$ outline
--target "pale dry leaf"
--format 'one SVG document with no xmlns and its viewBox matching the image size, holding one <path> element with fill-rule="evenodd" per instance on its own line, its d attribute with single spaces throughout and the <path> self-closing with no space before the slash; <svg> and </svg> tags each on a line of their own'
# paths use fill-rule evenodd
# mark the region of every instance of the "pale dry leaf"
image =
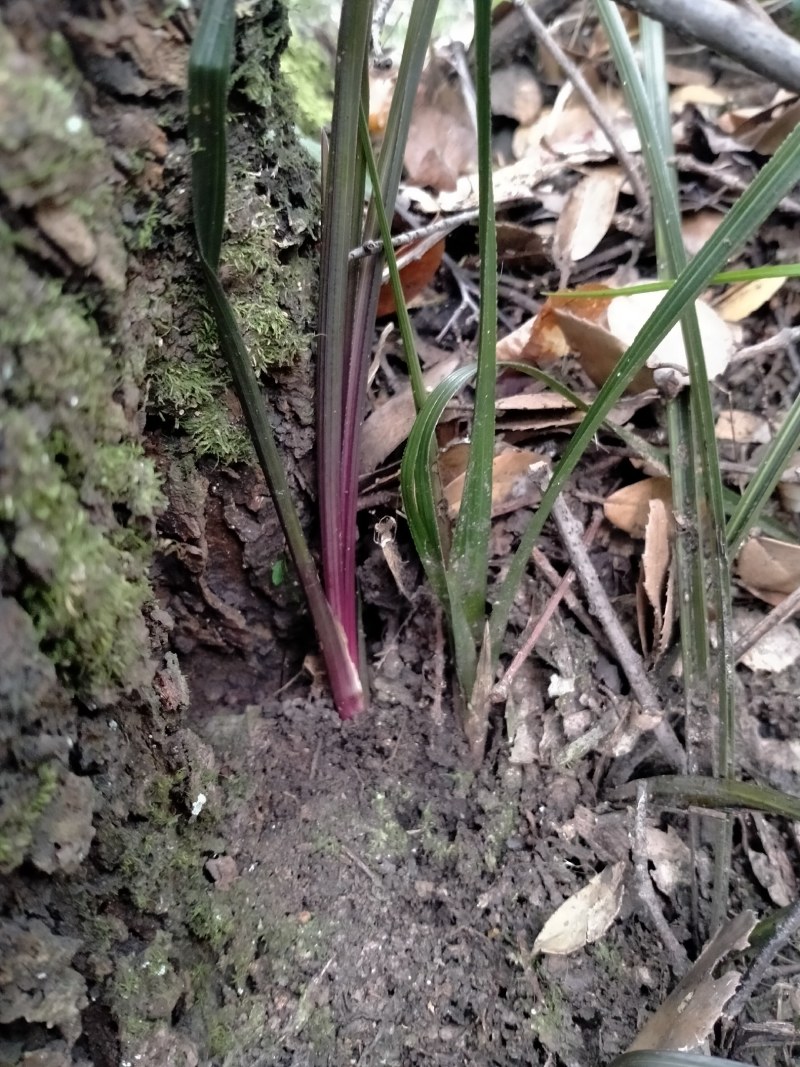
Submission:
<svg viewBox="0 0 800 1067">
<path fill-rule="evenodd" d="M 492 72 L 491 85 L 491 103 L 492 113 L 512 119 L 524 126 L 531 126 L 541 114 L 543 101 L 541 87 L 531 68 L 527 64 L 513 63 L 508 66 Z"/>
<path fill-rule="evenodd" d="M 759 444 L 767 444 L 772 438 L 772 433 L 768 421 L 763 416 L 750 412 L 734 409 L 729 409 L 721 413 L 716 423 L 715 434 L 717 440 L 734 443 L 738 445 Z"/>
<path fill-rule="evenodd" d="M 492 498 L 491 515 L 495 517 L 538 503 L 541 498 L 541 490 L 530 472 L 531 465 L 543 461 L 544 457 L 537 453 L 521 449 L 510 448 L 494 456 L 492 470 Z M 444 495 L 448 505 L 448 513 L 451 519 L 456 517 L 459 511 L 466 475 L 462 474 L 444 486 Z"/>
<path fill-rule="evenodd" d="M 674 627 L 674 585 L 671 544 L 673 522 L 671 510 L 661 498 L 655 496 L 649 500 L 649 512 L 645 532 L 645 543 L 637 591 L 637 612 L 640 636 L 643 648 L 655 664 L 664 656 L 669 645 Z"/>
<path fill-rule="evenodd" d="M 579 411 L 566 399 L 558 395 L 545 391 L 499 398 L 496 404 L 497 417 L 502 420 L 502 432 L 552 429 L 574 425 L 582 420 L 584 414 Z"/>
<path fill-rule="evenodd" d="M 571 190 L 564 208 L 557 220 L 553 245 L 554 261 L 561 268 L 581 260 L 592 253 L 606 234 L 613 220 L 619 195 L 624 179 L 623 169 L 615 165 L 594 168 Z"/>
<path fill-rule="evenodd" d="M 782 288 L 787 279 L 784 277 L 770 278 L 757 279 L 746 283 L 741 283 L 730 287 L 719 301 L 715 302 L 715 310 L 727 322 L 739 322 L 748 317 L 770 300 L 774 294 Z"/>
<path fill-rule="evenodd" d="M 364 422 L 360 458 L 360 475 L 370 474 L 397 448 L 405 441 L 416 416 L 413 395 L 409 386 L 372 411 Z M 452 356 L 437 363 L 424 373 L 423 378 L 427 390 L 431 390 L 449 375 L 459 364 L 459 357 Z"/>
<path fill-rule="evenodd" d="M 597 940 L 607 931 L 621 910 L 624 897 L 624 881 L 628 865 L 624 859 L 607 867 L 599 874 L 594 876 L 587 885 L 565 901 L 547 921 L 534 942 L 533 953 L 568 955 Z"/>
<path fill-rule="evenodd" d="M 800 546 L 758 534 L 748 539 L 742 547 L 736 560 L 737 574 L 742 584 L 755 595 L 775 606 L 800 585 Z"/>
<path fill-rule="evenodd" d="M 662 501 L 666 507 L 671 509 L 672 492 L 670 479 L 665 477 L 651 477 L 622 488 L 609 496 L 604 505 L 604 513 L 607 520 L 633 537 L 644 538 L 648 520 L 650 515 L 650 504 L 655 499 Z"/>
<path fill-rule="evenodd" d="M 664 298 L 664 292 L 654 292 L 618 297 L 610 302 L 607 313 L 608 328 L 627 348 L 634 340 L 642 328 L 650 319 Z M 698 300 L 695 305 L 709 379 L 715 378 L 725 370 L 733 352 L 733 336 L 730 329 L 717 313 L 702 301 Z M 675 368 L 685 374 L 688 370 L 688 361 L 684 345 L 680 324 L 676 324 L 647 360 L 647 366 L 652 369 L 660 367 Z"/>
<path fill-rule="evenodd" d="M 646 851 L 647 857 L 653 865 L 651 876 L 658 889 L 667 897 L 673 897 L 677 889 L 688 884 L 691 870 L 691 849 L 670 826 L 666 832 L 653 826 L 646 826 Z"/>
<path fill-rule="evenodd" d="M 691 256 L 697 254 L 717 230 L 726 217 L 723 213 L 710 209 L 703 209 L 698 212 L 682 217 L 681 229 L 685 250 Z"/>
<path fill-rule="evenodd" d="M 571 85 L 565 83 L 572 104 L 559 110 L 557 101 L 549 120 L 549 130 L 544 134 L 543 141 L 547 148 L 558 155 L 563 161 L 575 164 L 614 158 L 615 151 L 580 97 L 573 93 Z M 606 87 L 600 91 L 600 100 L 624 148 L 633 153 L 639 152 L 641 148 L 638 130 L 627 108 L 624 96 L 621 91 Z"/>
<path fill-rule="evenodd" d="M 725 1005 L 738 987 L 740 975 L 732 970 L 716 980 L 713 976 L 713 969 L 732 951 L 746 948 L 755 922 L 755 914 L 749 910 L 725 922 L 704 949 L 699 958 L 645 1025 L 627 1051 L 658 1050 L 690 1051 L 700 1048 L 721 1014 Z"/>
<path fill-rule="evenodd" d="M 696 82 L 692 84 L 683 85 L 672 92 L 669 97 L 669 106 L 672 113 L 678 112 L 687 104 L 698 106 L 717 107 L 725 105 L 727 101 L 725 94 L 710 85 L 704 85 Z"/>
<path fill-rule="evenodd" d="M 527 159 L 493 170 L 493 184 L 495 205 L 498 209 L 522 201 L 529 201 L 533 193 L 541 183 L 563 172 L 563 163 L 549 155 L 537 161 Z M 404 196 L 428 214 L 448 213 L 473 209 L 479 206 L 479 185 L 477 173 L 471 172 L 460 177 L 452 191 L 445 190 L 435 195 L 411 183 L 404 187 Z"/>
<path fill-rule="evenodd" d="M 752 848 L 747 853 L 755 875 L 766 890 L 774 904 L 780 907 L 787 907 L 797 898 L 797 880 L 792 862 L 780 833 L 763 814 L 754 812 L 750 816 L 764 851 L 758 854 Z"/>
<path fill-rule="evenodd" d="M 531 317 L 524 322 L 510 333 L 498 340 L 496 347 L 496 356 L 498 361 L 524 361 L 531 339 L 535 318 Z"/>
<path fill-rule="evenodd" d="M 764 673 L 778 673 L 788 668 L 800 659 L 800 631 L 792 621 L 774 627 L 741 657 L 741 662 L 752 671 Z M 763 616 L 760 612 L 743 607 L 735 607 L 733 614 L 733 626 L 735 640 L 743 637 L 757 624 L 762 621 Z"/>
</svg>

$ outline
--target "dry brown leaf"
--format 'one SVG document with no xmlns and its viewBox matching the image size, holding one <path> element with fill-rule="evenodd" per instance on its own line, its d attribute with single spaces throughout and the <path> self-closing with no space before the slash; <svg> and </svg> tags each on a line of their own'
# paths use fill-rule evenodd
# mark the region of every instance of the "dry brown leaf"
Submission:
<svg viewBox="0 0 800 1067">
<path fill-rule="evenodd" d="M 443 238 L 412 242 L 403 249 L 397 260 L 404 297 L 407 305 L 424 291 L 436 274 L 444 256 L 445 242 Z M 396 313 L 396 306 L 391 281 L 387 278 L 381 285 L 376 312 L 378 317 Z"/>
<path fill-rule="evenodd" d="M 738 987 L 740 975 L 733 970 L 715 980 L 713 970 L 730 952 L 747 948 L 749 936 L 755 924 L 754 912 L 746 911 L 724 923 L 705 948 L 699 958 L 645 1025 L 627 1051 L 656 1050 L 692 1051 L 699 1048 L 719 1018 L 725 1005 Z"/>
<path fill-rule="evenodd" d="M 547 251 L 550 241 L 545 239 L 537 229 L 517 223 L 499 220 L 496 227 L 498 260 L 502 264 L 526 264 L 532 266 L 549 266 L 550 261 Z"/>
<path fill-rule="evenodd" d="M 624 880 L 628 866 L 626 861 L 620 861 L 609 866 L 591 879 L 587 885 L 566 900 L 547 921 L 534 942 L 533 952 L 554 955 L 568 955 L 597 940 L 607 931 L 621 910 L 624 894 Z"/>
<path fill-rule="evenodd" d="M 563 210 L 557 220 L 553 245 L 553 254 L 556 265 L 563 270 L 567 265 L 581 260 L 593 252 L 610 228 L 616 209 L 620 190 L 624 181 L 624 175 L 618 164 L 593 168 L 570 192 Z"/>
<path fill-rule="evenodd" d="M 731 286 L 715 305 L 715 311 L 727 322 L 738 322 L 746 318 L 770 300 L 772 296 L 782 288 L 787 279 L 783 277 L 776 278 L 763 278 L 752 281 Z"/>
<path fill-rule="evenodd" d="M 529 126 L 538 118 L 542 110 L 542 93 L 539 83 L 528 64 L 514 63 L 492 72 L 491 85 L 491 101 L 492 113 L 512 119 L 522 125 Z"/>
<path fill-rule="evenodd" d="M 742 147 L 755 151 L 763 155 L 772 155 L 800 121 L 800 101 L 781 89 L 768 108 L 755 111 L 751 109 L 741 109 L 730 111 L 719 118 L 719 126 L 724 132 L 733 134 Z"/>
<path fill-rule="evenodd" d="M 416 411 L 410 386 L 372 411 L 364 421 L 360 459 L 360 472 L 362 476 L 373 472 L 407 437 L 416 416 Z M 459 365 L 459 357 L 453 356 L 434 365 L 424 373 L 423 378 L 427 389 L 432 389 Z"/>
<path fill-rule="evenodd" d="M 560 308 L 555 311 L 555 318 L 572 351 L 578 358 L 585 373 L 599 388 L 613 372 L 626 349 L 627 345 L 605 327 L 602 323 L 590 320 L 568 308 Z M 651 370 L 644 368 L 630 382 L 626 391 L 630 393 L 640 392 L 653 388 L 654 380 Z M 572 301 L 577 306 L 584 301 Z"/>
<path fill-rule="evenodd" d="M 674 524 L 671 509 L 662 499 L 655 497 L 649 500 L 649 513 L 645 531 L 645 544 L 637 589 L 637 613 L 640 637 L 643 647 L 651 662 L 656 663 L 661 659 L 668 649 L 674 627 L 675 617 L 674 593 L 675 585 L 671 545 Z"/>
<path fill-rule="evenodd" d="M 368 124 L 370 133 L 374 136 L 379 136 L 384 133 L 386 125 L 397 78 L 397 67 L 385 68 L 377 67 L 371 64 L 369 74 L 369 107 Z"/>
<path fill-rule="evenodd" d="M 667 509 L 671 509 L 672 493 L 670 479 L 665 477 L 651 477 L 622 488 L 608 497 L 604 505 L 604 513 L 607 520 L 633 537 L 644 538 L 650 513 L 650 505 L 653 500 L 661 500 Z"/>
<path fill-rule="evenodd" d="M 504 514 L 538 503 L 541 497 L 541 490 L 530 474 L 530 466 L 545 459 L 542 455 L 526 450 L 510 448 L 493 457 L 492 480 L 492 517 Z M 451 519 L 457 517 L 465 482 L 465 474 L 460 474 L 452 481 L 444 485 L 444 495 L 448 505 L 448 512 Z"/>
<path fill-rule="evenodd" d="M 751 593 L 775 606 L 800 585 L 800 546 L 761 535 L 748 538 L 740 551 L 736 561 L 737 573 L 740 581 Z"/>
<path fill-rule="evenodd" d="M 438 190 L 456 190 L 459 177 L 474 171 L 477 155 L 476 132 L 460 78 L 454 77 L 452 65 L 446 57 L 435 54 L 423 72 L 412 115 L 404 158 L 409 183 Z"/>
</svg>

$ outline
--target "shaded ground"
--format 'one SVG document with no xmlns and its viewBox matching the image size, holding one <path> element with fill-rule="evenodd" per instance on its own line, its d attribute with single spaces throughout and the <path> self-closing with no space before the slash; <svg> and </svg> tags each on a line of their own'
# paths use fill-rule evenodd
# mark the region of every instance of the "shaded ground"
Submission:
<svg viewBox="0 0 800 1067">
<path fill-rule="evenodd" d="M 34 323 L 66 307 L 79 344 L 56 317 L 57 331 L 27 332 L 11 297 L 1 309 L 14 326 L 0 340 L 12 372 L 3 397 L 3 492 L 17 501 L 34 481 L 23 461 L 45 455 L 58 509 L 42 512 L 40 499 L 2 513 L 0 673 L 0 1064 L 55 1067 L 314 1065 L 601 1065 L 624 1049 L 676 979 L 629 878 L 619 916 L 602 939 L 569 957 L 532 955 L 532 944 L 547 917 L 600 870 L 630 858 L 631 812 L 606 800 L 610 786 L 667 768 L 656 751 L 611 759 L 604 741 L 628 712 L 627 690 L 614 663 L 569 615 L 555 617 L 524 684 L 531 731 L 525 765 L 512 763 L 502 715 L 493 717 L 486 761 L 473 773 L 447 689 L 442 637 L 424 593 L 410 604 L 400 597 L 369 530 L 381 509 L 366 512 L 362 570 L 374 704 L 363 720 L 343 727 L 303 663 L 314 643 L 282 564 L 282 544 L 198 303 L 188 226 L 182 92 L 192 17 L 155 5 L 30 4 L 22 0 L 4 7 L 3 56 L 16 80 L 0 79 L 0 102 L 16 111 L 23 132 L 0 142 L 3 223 L 25 238 L 1 251 L 24 290 Z M 273 75 L 286 30 L 283 11 L 265 0 L 240 27 L 228 276 L 277 400 L 278 428 L 302 504 L 310 499 L 312 418 L 308 325 L 313 317 L 314 174 L 294 145 L 289 104 Z M 750 775 L 798 793 L 796 667 L 772 677 L 741 672 L 741 762 Z M 748 817 L 737 824 L 734 905 L 764 912 L 795 888 L 796 828 L 776 822 L 773 832 Z M 688 866 L 680 857 L 658 900 L 670 927 L 692 956 Z M 757 1020 L 790 1019 L 799 1012 L 794 954 L 753 1009 Z M 594 562 L 615 593 L 630 594 L 634 567 L 615 534 L 603 534 L 593 549 Z M 739 387 L 747 395 L 759 381 L 767 411 L 792 375 L 790 361 L 770 358 L 769 375 L 754 367 Z M 513 624 L 519 630 L 549 593 L 538 577 L 527 584 Z M 87 366 L 67 361 L 73 350 L 92 355 L 88 375 L 99 392 L 71 418 L 70 386 L 87 395 Z M 62 134 L 72 111 L 88 117 L 96 139 L 78 146 Z M 149 564 L 154 597 L 108 597 L 140 582 Z M 97 544 L 87 595 L 76 545 Z M 686 837 L 686 816 L 667 812 L 653 821 Z M 781 1049 L 740 1053 L 747 1062 L 781 1063 Z M 45 144 L 52 171 L 69 179 L 34 181 Z M 574 691 L 546 697 L 552 675 L 575 679 Z M 91 464 L 98 446 L 115 449 L 113 471 Z M 76 238 L 76 214 L 95 242 L 94 260 Z M 46 86 L 51 96 L 20 99 L 21 86 Z M 557 543 L 544 540 L 551 559 L 564 563 Z M 104 621 L 103 629 L 74 626 L 75 619 Z M 701 867 L 701 898 L 707 904 L 708 868 Z M 147 456 L 130 449 L 144 434 Z M 578 491 L 598 491 L 588 475 Z"/>
</svg>

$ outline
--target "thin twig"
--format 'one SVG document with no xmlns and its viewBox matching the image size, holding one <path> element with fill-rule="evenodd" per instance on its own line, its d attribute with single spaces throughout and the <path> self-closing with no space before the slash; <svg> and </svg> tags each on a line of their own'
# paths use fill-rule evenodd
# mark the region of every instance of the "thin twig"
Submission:
<svg viewBox="0 0 800 1067">
<path fill-rule="evenodd" d="M 634 821 L 633 854 L 636 886 L 640 900 L 644 904 L 663 943 L 671 959 L 673 968 L 678 976 L 683 976 L 689 968 L 688 955 L 684 947 L 680 944 L 667 923 L 657 901 L 647 866 L 646 818 L 647 812 L 647 783 L 641 780 L 637 785 L 637 798 Z"/>
<path fill-rule="evenodd" d="M 725 167 L 720 165 L 719 161 L 713 164 L 705 163 L 687 154 L 678 153 L 673 159 L 678 170 L 701 174 L 719 187 L 730 190 L 735 193 L 744 193 L 749 187 L 750 183 L 739 177 L 728 173 Z M 790 197 L 784 197 L 777 203 L 777 208 L 788 213 L 800 214 L 800 201 Z"/>
<path fill-rule="evenodd" d="M 734 656 L 737 663 L 748 651 L 773 629 L 787 621 L 800 611 L 800 585 L 769 613 L 742 636 L 734 645 Z"/>
<path fill-rule="evenodd" d="M 646 673 L 641 657 L 636 653 L 613 608 L 582 541 L 583 531 L 580 524 L 572 514 L 562 495 L 554 502 L 552 514 L 573 566 L 584 589 L 588 601 L 598 621 L 603 628 L 636 698 L 643 710 L 661 716 L 661 720 L 655 728 L 654 733 L 667 759 L 678 769 L 685 766 L 685 753 L 672 727 L 667 720 L 656 692 Z"/>
<path fill-rule="evenodd" d="M 784 327 L 772 336 L 756 344 L 742 348 L 733 355 L 732 362 L 738 362 L 768 354 L 788 347 L 800 339 L 800 327 Z"/>
<path fill-rule="evenodd" d="M 566 605 L 599 647 L 609 650 L 608 642 L 602 632 L 583 606 L 581 602 L 571 589 L 566 588 L 563 598 Z M 541 573 L 554 589 L 558 587 L 562 580 L 562 576 L 558 573 L 542 550 L 534 547 L 531 557 L 534 565 Z"/>
<path fill-rule="evenodd" d="M 460 225 L 477 220 L 479 210 L 475 208 L 447 216 L 422 226 L 397 235 L 392 238 L 392 247 L 398 249 L 406 246 L 416 241 L 421 241 L 428 237 L 439 234 L 445 236 Z M 383 252 L 383 244 L 382 239 L 378 238 L 367 242 L 351 251 L 348 259 L 352 261 Z"/>
<path fill-rule="evenodd" d="M 613 123 L 582 73 L 551 36 L 545 24 L 531 8 L 526 0 L 511 0 L 520 12 L 542 48 L 557 62 L 573 85 L 583 98 L 588 110 L 603 132 L 627 175 L 643 216 L 647 221 L 650 217 L 650 198 L 639 170 L 632 156 L 625 147 Z"/>
<path fill-rule="evenodd" d="M 576 576 L 574 568 L 570 567 L 559 581 L 541 613 L 538 619 L 530 619 L 519 648 L 503 677 L 496 685 L 492 694 L 492 700 L 500 702 L 507 699 L 515 677 L 529 656 Z M 590 526 L 584 536 L 584 544 L 588 547 L 592 543 L 602 521 L 602 512 L 597 511 Z"/>
</svg>

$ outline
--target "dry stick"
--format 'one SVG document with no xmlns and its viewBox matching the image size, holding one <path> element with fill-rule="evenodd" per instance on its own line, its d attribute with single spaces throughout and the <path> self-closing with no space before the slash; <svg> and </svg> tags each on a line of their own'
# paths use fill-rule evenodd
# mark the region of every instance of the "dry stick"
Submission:
<svg viewBox="0 0 800 1067">
<path fill-rule="evenodd" d="M 741 63 L 744 67 L 793 92 L 800 92 L 800 43 L 782 32 L 773 24 L 767 24 L 760 18 L 724 0 L 618 0 L 622 5 L 656 20 L 685 38 L 690 38 Z"/>
<path fill-rule="evenodd" d="M 645 906 L 650 915 L 656 930 L 672 960 L 673 968 L 678 976 L 683 976 L 689 968 L 688 954 L 672 932 L 658 904 L 648 870 L 647 863 L 646 823 L 647 807 L 647 787 L 645 782 L 639 782 L 637 786 L 637 799 L 634 823 L 633 854 L 636 886 L 641 901 Z"/>
<path fill-rule="evenodd" d="M 746 360 L 786 348 L 800 339 L 800 327 L 784 327 L 772 336 L 759 343 L 739 349 L 732 357 L 732 363 Z"/>
<path fill-rule="evenodd" d="M 398 249 L 419 240 L 438 234 L 445 236 L 460 225 L 467 222 L 474 221 L 478 218 L 479 209 L 475 208 L 447 216 L 425 225 L 394 236 L 391 243 L 393 248 Z M 367 242 L 351 251 L 348 258 L 351 262 L 383 251 L 383 242 L 381 237 Z"/>
<path fill-rule="evenodd" d="M 504 675 L 493 690 L 492 699 L 499 702 L 507 699 L 515 677 L 528 658 L 561 601 L 565 596 L 576 575 L 573 568 L 569 568 L 559 580 L 553 592 L 537 620 L 530 619 L 521 645 Z M 592 543 L 602 521 L 602 513 L 598 511 L 584 537 L 583 542 L 587 547 Z"/>
<path fill-rule="evenodd" d="M 542 48 L 546 50 L 561 68 L 583 98 L 588 110 L 597 123 L 615 152 L 618 161 L 625 171 L 630 182 L 644 218 L 650 219 L 650 198 L 634 159 L 625 147 L 613 123 L 582 73 L 551 36 L 545 24 L 530 7 L 526 0 L 511 0 L 520 12 Z"/>
<path fill-rule="evenodd" d="M 727 1018 L 734 1019 L 738 1016 L 762 980 L 770 964 L 780 950 L 794 935 L 800 928 L 800 898 L 792 906 L 789 911 L 777 925 L 773 937 L 765 944 L 748 969 L 737 991 L 726 1007 L 724 1013 Z"/>
<path fill-rule="evenodd" d="M 734 657 L 737 662 L 757 643 L 773 629 L 787 621 L 800 610 L 800 585 L 778 605 L 737 641 L 734 646 Z"/>
<path fill-rule="evenodd" d="M 583 531 L 579 523 L 572 514 L 563 497 L 559 496 L 554 503 L 552 514 L 573 566 L 583 587 L 590 606 L 605 632 L 638 702 L 645 711 L 664 715 L 658 696 L 645 671 L 642 660 L 631 644 L 612 606 L 582 541 Z M 667 719 L 663 716 L 653 731 L 666 757 L 675 767 L 682 769 L 685 765 L 685 752 Z"/>
<path fill-rule="evenodd" d="M 674 162 L 679 170 L 699 173 L 721 188 L 730 190 L 735 193 L 744 193 L 749 187 L 749 183 L 741 178 L 727 173 L 724 167 L 718 162 L 712 165 L 703 162 L 685 154 L 677 154 L 674 158 Z M 789 197 L 785 197 L 776 205 L 779 209 L 788 213 L 800 214 L 800 201 Z"/>
<path fill-rule="evenodd" d="M 563 596 L 564 602 L 599 647 L 609 650 L 608 642 L 602 632 L 588 613 L 576 595 L 567 586 Z M 555 590 L 562 581 L 562 576 L 557 572 L 541 549 L 534 548 L 531 557 L 535 566 Z"/>
</svg>

